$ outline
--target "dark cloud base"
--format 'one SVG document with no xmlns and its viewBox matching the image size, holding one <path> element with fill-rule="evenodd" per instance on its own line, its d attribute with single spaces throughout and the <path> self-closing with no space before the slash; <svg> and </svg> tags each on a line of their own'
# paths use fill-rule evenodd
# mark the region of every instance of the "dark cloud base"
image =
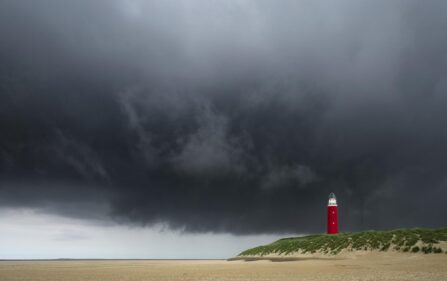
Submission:
<svg viewBox="0 0 447 281">
<path fill-rule="evenodd" d="M 122 223 L 148 225 L 159 223 L 190 232 L 229 232 L 238 234 L 324 231 L 325 206 L 328 194 L 333 191 L 338 195 L 342 230 L 423 226 L 445 226 L 447 189 L 445 171 L 447 164 L 447 41 L 443 33 L 447 28 L 445 1 L 411 1 L 339 2 L 329 10 L 328 3 L 291 1 L 281 3 L 242 1 L 237 5 L 193 1 L 176 5 L 159 2 L 117 1 L 40 1 L 1 1 L 0 8 L 0 206 L 41 208 L 62 215 L 118 221 Z"/>
</svg>

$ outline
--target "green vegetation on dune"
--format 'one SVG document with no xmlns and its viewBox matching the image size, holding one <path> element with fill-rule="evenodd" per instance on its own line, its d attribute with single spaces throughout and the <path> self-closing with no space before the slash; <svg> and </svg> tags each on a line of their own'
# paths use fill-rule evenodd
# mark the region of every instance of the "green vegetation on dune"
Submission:
<svg viewBox="0 0 447 281">
<path fill-rule="evenodd" d="M 443 253 L 442 248 L 435 246 L 441 241 L 447 241 L 447 228 L 439 229 L 426 229 L 416 228 L 414 229 L 401 229 L 385 231 L 368 231 L 352 233 L 342 233 L 335 235 L 327 235 L 327 234 L 288 238 L 281 239 L 271 244 L 257 247 L 242 252 L 239 256 L 261 256 L 269 254 L 279 254 L 286 255 L 294 252 L 307 253 L 320 253 L 336 255 L 343 249 L 352 250 L 377 250 L 382 251 L 393 250 L 401 252 Z"/>
</svg>

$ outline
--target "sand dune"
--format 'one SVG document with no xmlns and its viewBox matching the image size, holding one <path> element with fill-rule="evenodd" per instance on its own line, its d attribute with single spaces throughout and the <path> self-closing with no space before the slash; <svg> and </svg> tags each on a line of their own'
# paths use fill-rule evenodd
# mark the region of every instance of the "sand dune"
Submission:
<svg viewBox="0 0 447 281">
<path fill-rule="evenodd" d="M 391 253 L 370 253 L 358 257 L 343 259 L 308 259 L 292 261 L 274 262 L 265 260 L 259 261 L 189 260 L 139 260 L 89 261 L 70 260 L 64 261 L 0 261 L 0 280 L 23 281 L 63 280 L 68 281 L 88 280 L 95 281 L 108 281 L 125 280 L 129 281 L 152 280 L 160 281 L 175 280 L 234 280 L 238 281 L 259 280 L 269 281 L 274 280 L 443 280 L 447 280 L 447 254 L 432 255 Z"/>
</svg>

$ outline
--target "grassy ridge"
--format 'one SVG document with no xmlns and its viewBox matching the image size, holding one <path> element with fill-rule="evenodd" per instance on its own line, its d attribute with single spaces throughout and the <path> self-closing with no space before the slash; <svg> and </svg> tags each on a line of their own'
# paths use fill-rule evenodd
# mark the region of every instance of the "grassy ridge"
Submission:
<svg viewBox="0 0 447 281">
<path fill-rule="evenodd" d="M 442 241 L 447 241 L 447 228 L 437 229 L 426 229 L 416 228 L 414 229 L 401 229 L 386 231 L 368 231 L 352 233 L 342 233 L 335 235 L 329 235 L 325 234 L 319 235 L 311 235 L 302 237 L 284 238 L 270 244 L 249 249 L 239 254 L 239 256 L 261 256 L 269 254 L 289 254 L 294 252 L 311 253 L 338 254 L 342 249 L 355 250 L 375 250 L 386 251 L 390 249 L 403 252 L 443 253 L 442 249 L 435 245 Z"/>
</svg>

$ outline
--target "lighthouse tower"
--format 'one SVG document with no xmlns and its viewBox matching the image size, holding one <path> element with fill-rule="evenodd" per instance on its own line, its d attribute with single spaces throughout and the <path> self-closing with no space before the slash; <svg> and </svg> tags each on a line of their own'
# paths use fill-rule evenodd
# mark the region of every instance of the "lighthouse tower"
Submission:
<svg viewBox="0 0 447 281">
<path fill-rule="evenodd" d="M 338 232 L 338 216 L 337 203 L 336 198 L 334 193 L 330 193 L 329 198 L 327 209 L 327 215 L 328 213 L 327 220 L 327 234 L 337 234 Z"/>
</svg>

